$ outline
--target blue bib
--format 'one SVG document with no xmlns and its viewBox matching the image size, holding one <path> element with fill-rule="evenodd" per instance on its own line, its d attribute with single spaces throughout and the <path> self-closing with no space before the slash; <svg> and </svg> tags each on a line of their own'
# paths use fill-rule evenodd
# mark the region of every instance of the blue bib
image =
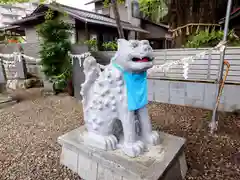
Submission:
<svg viewBox="0 0 240 180">
<path fill-rule="evenodd" d="M 148 96 L 147 89 L 147 73 L 146 71 L 139 73 L 135 73 L 124 71 L 123 70 L 123 69 L 116 64 L 113 63 L 114 66 L 118 69 L 123 72 L 123 77 L 126 84 L 127 94 L 128 109 L 131 111 L 133 111 L 139 109 L 143 107 L 148 104 L 148 99 L 147 94 Z"/>
</svg>

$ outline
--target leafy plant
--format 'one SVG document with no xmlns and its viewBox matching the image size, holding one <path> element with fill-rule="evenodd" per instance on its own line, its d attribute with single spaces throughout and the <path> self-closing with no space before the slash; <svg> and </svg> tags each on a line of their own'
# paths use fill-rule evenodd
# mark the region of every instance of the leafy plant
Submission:
<svg viewBox="0 0 240 180">
<path fill-rule="evenodd" d="M 105 8 L 106 7 L 110 7 L 109 6 L 112 2 L 112 0 L 104 0 L 103 4 Z M 122 4 L 126 1 L 124 0 L 115 0 L 118 2 L 116 3 Z"/>
<path fill-rule="evenodd" d="M 142 12 L 144 16 L 157 23 L 158 23 L 163 20 L 163 19 L 168 13 L 168 6 L 166 2 L 166 0 L 139 0 L 140 11 Z"/>
<path fill-rule="evenodd" d="M 115 41 L 112 41 L 108 42 L 104 42 L 102 45 L 105 51 L 116 51 L 117 49 L 117 42 Z"/>
<path fill-rule="evenodd" d="M 89 48 L 90 51 L 97 51 L 98 47 L 97 49 L 97 41 L 94 37 L 93 39 L 87 40 L 83 43 L 86 44 Z"/>
<path fill-rule="evenodd" d="M 187 42 L 184 47 L 191 48 L 211 47 L 215 46 L 223 39 L 224 33 L 224 32 L 219 30 L 217 31 L 211 31 L 211 32 L 203 30 L 198 33 L 194 35 L 189 37 Z M 239 38 L 234 32 L 232 29 L 228 34 L 228 45 L 234 46 L 238 46 L 240 45 Z"/>
<path fill-rule="evenodd" d="M 71 63 L 70 59 L 69 54 L 68 54 L 71 48 L 71 44 L 70 39 L 71 32 L 70 32 L 72 28 L 71 25 L 59 19 L 53 19 L 53 14 L 50 12 L 48 12 L 45 17 L 45 22 L 37 27 L 37 31 L 42 41 L 40 44 L 41 49 L 40 50 L 40 54 L 41 62 L 43 69 L 43 71 L 47 78 L 57 84 L 59 84 L 57 82 L 67 81 L 71 76 Z"/>
</svg>

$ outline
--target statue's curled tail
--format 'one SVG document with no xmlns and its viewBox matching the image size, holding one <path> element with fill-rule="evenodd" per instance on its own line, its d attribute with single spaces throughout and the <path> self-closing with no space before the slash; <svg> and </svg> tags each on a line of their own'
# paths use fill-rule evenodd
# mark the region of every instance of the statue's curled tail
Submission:
<svg viewBox="0 0 240 180">
<path fill-rule="evenodd" d="M 97 63 L 95 58 L 91 56 L 89 56 L 84 59 L 83 68 L 85 69 L 83 70 L 85 75 L 85 82 L 80 86 L 82 86 L 81 90 L 81 94 L 83 99 L 83 104 L 87 103 L 87 99 L 90 88 L 94 85 L 94 83 L 99 76 L 99 75 L 101 71 L 98 63 Z"/>
</svg>

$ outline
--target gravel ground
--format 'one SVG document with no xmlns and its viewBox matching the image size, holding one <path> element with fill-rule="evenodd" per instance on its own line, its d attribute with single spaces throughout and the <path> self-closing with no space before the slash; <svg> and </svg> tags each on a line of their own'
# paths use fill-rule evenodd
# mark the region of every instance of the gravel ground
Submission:
<svg viewBox="0 0 240 180">
<path fill-rule="evenodd" d="M 56 141 L 57 137 L 79 126 L 82 120 L 82 115 L 81 106 L 76 103 L 70 96 L 51 96 L 39 98 L 41 97 L 41 93 L 35 89 L 34 91 L 29 90 L 26 95 L 22 92 L 18 93 L 18 97 L 21 96 L 21 99 L 28 98 L 27 100 L 6 108 L 0 110 L 0 180 L 28 180 L 32 179 L 37 180 L 70 180 L 81 179 L 59 164 L 60 146 Z M 29 99 L 29 95 L 34 96 L 33 100 Z"/>
<path fill-rule="evenodd" d="M 56 141 L 57 137 L 79 126 L 82 122 L 82 113 L 81 106 L 75 102 L 73 98 L 64 95 L 43 97 L 39 89 L 33 89 L 13 95 L 18 97 L 18 99 L 27 99 L 14 105 L 0 110 L 0 180 L 26 180 L 30 179 L 39 180 L 76 180 L 80 178 L 59 164 L 60 147 Z M 240 151 L 240 118 L 236 115 L 221 115 L 219 127 L 219 131 L 216 136 L 209 136 L 207 129 L 208 121 L 211 116 L 209 111 L 185 107 L 161 104 L 151 103 L 149 106 L 150 114 L 153 121 L 153 126 L 155 129 L 162 130 L 169 133 L 187 138 L 186 153 L 187 161 L 189 168 L 188 174 L 186 179 L 203 180 L 240 180 Z"/>
<path fill-rule="evenodd" d="M 240 118 L 238 115 L 230 114 L 219 114 L 219 128 L 217 133 L 213 136 L 209 135 L 209 130 L 208 125 L 211 118 L 211 112 L 206 110 L 194 108 L 179 106 L 164 104 L 158 104 L 150 103 L 149 108 L 150 114 L 153 121 L 153 126 L 155 129 L 186 138 L 187 139 L 186 150 L 186 156 L 189 169 L 186 180 L 240 180 Z"/>
</svg>

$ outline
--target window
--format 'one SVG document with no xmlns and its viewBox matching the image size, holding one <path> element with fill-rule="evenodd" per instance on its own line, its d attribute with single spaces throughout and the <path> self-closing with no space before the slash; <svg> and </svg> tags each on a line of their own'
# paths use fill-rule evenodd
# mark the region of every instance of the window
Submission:
<svg viewBox="0 0 240 180">
<path fill-rule="evenodd" d="M 103 34 L 103 42 L 108 42 L 115 41 L 117 38 L 118 37 L 112 34 Z"/>
<path fill-rule="evenodd" d="M 99 9 L 95 11 L 98 13 L 101 14 L 103 13 L 103 10 L 101 9 Z"/>
<path fill-rule="evenodd" d="M 136 0 L 132 1 L 131 7 L 132 11 L 132 17 L 139 18 L 141 18 L 141 14 L 138 1 L 134 1 Z"/>
</svg>

